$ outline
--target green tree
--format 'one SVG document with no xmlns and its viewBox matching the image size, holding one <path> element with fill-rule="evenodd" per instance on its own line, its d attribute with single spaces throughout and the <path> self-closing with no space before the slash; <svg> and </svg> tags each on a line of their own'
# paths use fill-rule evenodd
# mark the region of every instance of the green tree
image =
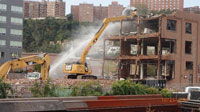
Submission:
<svg viewBox="0 0 200 112">
<path fill-rule="evenodd" d="M 61 44 L 57 44 L 56 45 L 57 41 L 61 41 L 62 42 L 65 40 L 70 40 L 74 31 L 78 28 L 79 24 L 77 21 L 73 20 L 73 16 L 71 15 L 67 15 L 66 19 L 57 19 L 50 17 L 48 17 L 43 20 L 34 20 L 32 19 L 24 20 L 23 43 L 24 48 L 22 49 L 26 52 L 42 52 L 57 53 L 61 52 L 62 46 Z M 54 42 L 55 44 L 51 44 L 50 46 L 50 42 Z"/>
<path fill-rule="evenodd" d="M 175 11 L 177 10 L 164 9 L 163 9 L 159 11 L 153 10 L 149 12 L 155 14 L 153 15 L 159 14 L 157 15 L 164 14 L 170 14 L 174 12 Z"/>
<path fill-rule="evenodd" d="M 66 14 L 67 20 L 72 21 L 73 21 L 73 15 L 72 14 L 68 14 L 67 16 Z"/>
<path fill-rule="evenodd" d="M 148 10 L 145 4 L 137 3 L 135 6 L 137 10 L 138 15 L 140 16 L 144 16 L 148 14 Z"/>
</svg>

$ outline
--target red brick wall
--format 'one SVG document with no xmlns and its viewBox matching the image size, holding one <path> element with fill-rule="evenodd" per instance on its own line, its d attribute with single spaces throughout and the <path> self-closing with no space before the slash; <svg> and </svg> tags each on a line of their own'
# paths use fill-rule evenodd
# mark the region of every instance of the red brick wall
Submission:
<svg viewBox="0 0 200 112">
<path fill-rule="evenodd" d="M 113 4 L 108 7 L 100 5 L 101 6 L 93 6 L 93 4 L 81 4 L 77 6 L 73 5 L 72 7 L 71 5 L 71 13 L 72 13 L 74 18 L 79 21 L 82 22 L 93 22 L 102 21 L 104 18 L 111 17 L 121 16 L 122 14 L 122 12 L 124 8 L 121 4 L 120 6 L 117 2 L 113 2 L 111 3 Z"/>
<path fill-rule="evenodd" d="M 123 15 L 122 14 L 123 9 L 124 9 L 123 5 L 119 5 L 118 2 L 113 2 L 111 3 L 113 4 L 109 5 L 108 10 L 108 17 L 115 17 Z"/>
<path fill-rule="evenodd" d="M 79 6 L 76 6 L 72 5 L 71 8 L 71 14 L 72 14 L 74 19 L 78 21 L 79 21 Z"/>
<path fill-rule="evenodd" d="M 100 5 L 101 6 L 94 6 L 94 21 L 102 21 L 103 19 L 108 17 L 108 8 Z"/>
<path fill-rule="evenodd" d="M 94 15 L 94 12 L 93 7 L 94 9 L 93 4 L 80 4 L 79 7 L 79 21 L 82 22 L 94 22 L 94 17 L 93 19 Z"/>
<path fill-rule="evenodd" d="M 108 17 L 108 7 L 102 7 L 102 13 L 101 18 L 103 19 Z"/>
<path fill-rule="evenodd" d="M 45 17 L 49 16 L 56 17 L 65 17 L 65 2 L 58 2 L 50 1 L 44 2 L 28 1 L 24 1 L 24 17 L 26 18 L 30 17 L 35 18 Z"/>
<path fill-rule="evenodd" d="M 170 87 L 177 86 L 181 87 L 188 86 L 189 86 L 189 75 L 192 74 L 193 74 L 193 84 L 198 86 L 199 80 L 198 65 L 200 65 L 200 41 L 200 34 L 199 30 L 200 22 L 200 16 L 196 14 L 197 15 L 179 11 L 174 15 L 168 16 L 162 19 L 162 38 L 175 39 L 176 41 L 176 53 L 173 57 L 175 58 L 175 79 L 174 79 L 168 83 L 168 86 L 172 86 Z M 167 19 L 175 20 L 177 21 L 176 30 L 177 31 L 168 31 L 166 28 L 167 23 Z M 191 41 L 192 43 L 192 54 L 186 54 L 185 51 L 185 41 Z M 186 34 L 185 31 L 185 22 L 193 24 L 192 25 L 192 34 Z M 193 63 L 193 70 L 186 70 L 186 61 L 192 61 Z"/>
<path fill-rule="evenodd" d="M 58 11 L 59 9 L 59 13 L 58 17 L 65 17 L 65 2 L 58 2 L 59 7 Z"/>
<path fill-rule="evenodd" d="M 178 9 L 182 11 L 183 11 L 183 6 L 184 2 L 183 4 L 184 1 L 182 0 L 160 0 L 160 2 L 159 4 L 159 0 L 155 1 L 156 0 L 130 0 L 130 6 L 134 6 L 138 3 L 145 4 L 148 9 L 153 10 L 169 9 L 174 10 L 174 9 Z"/>
<path fill-rule="evenodd" d="M 94 6 L 94 21 L 99 21 L 101 18 L 101 5 L 99 6 Z"/>
<path fill-rule="evenodd" d="M 25 1 L 24 4 L 24 10 L 23 8 L 24 12 L 23 10 L 24 16 L 24 18 L 28 18 L 29 16 L 29 3 Z"/>
</svg>

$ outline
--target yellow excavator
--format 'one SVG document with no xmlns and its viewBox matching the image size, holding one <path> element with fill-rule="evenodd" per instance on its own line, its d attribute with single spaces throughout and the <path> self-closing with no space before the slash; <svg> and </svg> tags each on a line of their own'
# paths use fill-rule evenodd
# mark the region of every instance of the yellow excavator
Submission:
<svg viewBox="0 0 200 112">
<path fill-rule="evenodd" d="M 45 53 L 46 54 L 35 55 L 26 57 L 18 58 L 20 59 L 11 60 L 6 62 L 0 66 L 0 78 L 2 78 L 6 79 L 8 74 L 11 70 L 13 71 L 17 69 L 24 68 L 28 66 L 41 65 L 41 77 L 43 81 L 47 80 L 49 77 L 50 61 L 50 57 Z"/>
<path fill-rule="evenodd" d="M 86 47 L 85 46 L 83 53 L 82 51 L 80 62 L 69 63 L 65 63 L 63 66 L 63 73 L 65 73 L 67 74 L 67 78 L 72 79 L 78 79 L 76 78 L 85 79 L 96 79 L 97 77 L 89 74 L 93 73 L 92 72 L 90 68 L 89 70 L 88 64 L 86 62 L 86 56 L 90 50 L 92 48 L 99 38 L 109 24 L 109 23 L 113 22 L 118 21 L 129 19 L 130 19 L 137 15 L 136 9 L 130 9 L 125 11 L 126 15 L 124 16 L 117 17 L 107 18 L 104 19 L 103 24 L 102 26 L 92 39 Z"/>
</svg>

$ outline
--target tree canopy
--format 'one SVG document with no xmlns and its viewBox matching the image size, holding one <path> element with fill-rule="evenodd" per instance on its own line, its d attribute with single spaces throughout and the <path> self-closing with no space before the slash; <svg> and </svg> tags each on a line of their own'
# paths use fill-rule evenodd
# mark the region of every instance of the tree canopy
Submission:
<svg viewBox="0 0 200 112">
<path fill-rule="evenodd" d="M 24 20 L 23 39 L 23 51 L 26 52 L 36 52 L 41 53 L 39 52 L 56 53 L 60 53 L 62 50 L 62 43 L 66 40 L 71 40 L 73 36 L 71 35 L 74 34 L 79 33 L 78 30 L 79 27 L 82 26 L 86 27 L 91 26 L 97 26 L 100 24 L 96 23 L 87 23 L 89 22 L 79 23 L 78 21 L 74 20 L 72 15 L 70 14 L 66 16 L 66 19 L 57 19 L 50 17 L 48 17 L 42 20 L 36 19 L 37 20 L 32 19 L 28 19 Z M 169 14 L 173 12 L 174 11 L 169 10 L 153 11 L 148 11 L 147 7 L 143 4 L 137 4 L 136 7 L 140 16 L 147 15 L 148 13 L 159 14 Z"/>
<path fill-rule="evenodd" d="M 170 14 L 174 12 L 176 10 L 165 9 L 163 9 L 159 11 L 153 10 L 149 12 L 152 13 L 155 15 L 156 14 Z"/>
<path fill-rule="evenodd" d="M 67 19 L 57 19 L 49 17 L 43 20 L 36 20 L 30 19 L 24 20 L 23 40 L 23 46 L 24 46 L 23 50 L 27 52 L 46 52 L 57 53 L 61 51 L 61 44 L 57 42 L 59 41 L 62 42 L 65 40 L 69 40 L 73 31 L 78 27 L 79 23 L 73 19 L 71 15 L 69 15 L 68 14 Z M 50 42 L 56 43 L 54 44 L 50 44 Z"/>
</svg>

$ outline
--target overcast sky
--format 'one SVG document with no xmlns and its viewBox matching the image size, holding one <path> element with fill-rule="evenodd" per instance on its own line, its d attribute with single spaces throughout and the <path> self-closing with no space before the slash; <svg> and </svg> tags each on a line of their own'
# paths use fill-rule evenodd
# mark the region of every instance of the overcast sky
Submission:
<svg viewBox="0 0 200 112">
<path fill-rule="evenodd" d="M 100 5 L 101 4 L 104 6 L 109 6 L 107 5 L 111 4 L 112 1 L 118 1 L 118 3 L 125 6 L 125 7 L 129 5 L 130 4 L 130 0 L 64 0 L 66 3 L 66 14 L 70 13 L 71 5 L 78 5 L 80 3 L 90 3 L 95 5 L 96 6 Z M 200 0 L 184 0 L 184 7 L 187 7 L 200 6 Z M 41 1 L 39 0 L 32 0 L 35 1 Z M 52 1 L 56 1 L 54 0 L 49 0 Z"/>
</svg>

